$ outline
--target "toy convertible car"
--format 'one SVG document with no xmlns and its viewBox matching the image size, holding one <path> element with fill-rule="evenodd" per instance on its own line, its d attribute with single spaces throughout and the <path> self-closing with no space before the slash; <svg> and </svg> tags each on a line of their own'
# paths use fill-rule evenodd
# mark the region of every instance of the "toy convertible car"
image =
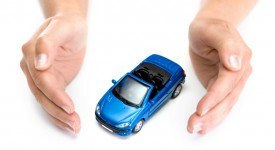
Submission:
<svg viewBox="0 0 275 150">
<path fill-rule="evenodd" d="M 140 63 L 138 66 L 124 76 L 118 81 L 112 80 L 114 85 L 108 90 L 98 103 L 95 110 L 96 120 L 106 129 L 122 136 L 130 135 L 132 132 L 136 133 L 140 131 L 145 121 L 151 117 L 168 99 L 177 97 L 180 93 L 186 76 L 184 70 L 176 63 L 164 57 L 159 55 L 153 54 Z"/>
</svg>

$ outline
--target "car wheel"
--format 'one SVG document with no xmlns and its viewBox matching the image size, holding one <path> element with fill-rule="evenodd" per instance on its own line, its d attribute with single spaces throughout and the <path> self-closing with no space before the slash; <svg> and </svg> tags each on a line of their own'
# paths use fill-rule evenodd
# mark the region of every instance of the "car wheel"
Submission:
<svg viewBox="0 0 275 150">
<path fill-rule="evenodd" d="M 172 95 L 172 98 L 176 98 L 180 93 L 182 89 L 182 85 L 180 84 L 179 84 L 174 91 Z"/>
<path fill-rule="evenodd" d="M 138 133 L 142 128 L 144 121 L 142 118 L 135 126 L 133 130 L 133 133 Z"/>
</svg>

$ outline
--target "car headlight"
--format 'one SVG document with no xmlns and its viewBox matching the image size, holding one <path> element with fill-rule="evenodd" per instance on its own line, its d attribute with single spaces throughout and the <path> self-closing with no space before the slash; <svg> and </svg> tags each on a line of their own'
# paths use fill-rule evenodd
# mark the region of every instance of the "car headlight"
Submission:
<svg viewBox="0 0 275 150">
<path fill-rule="evenodd" d="M 100 114 L 100 106 L 97 106 L 96 108 L 96 112 L 99 116 Z"/>
<path fill-rule="evenodd" d="M 128 122 L 124 123 L 122 123 L 116 126 L 122 128 L 129 126 L 131 124 Z"/>
</svg>

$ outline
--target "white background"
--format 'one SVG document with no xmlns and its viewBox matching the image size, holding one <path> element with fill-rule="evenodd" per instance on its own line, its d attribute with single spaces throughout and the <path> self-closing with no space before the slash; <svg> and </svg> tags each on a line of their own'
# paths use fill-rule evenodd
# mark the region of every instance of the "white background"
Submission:
<svg viewBox="0 0 275 150">
<path fill-rule="evenodd" d="M 82 123 L 81 132 L 75 137 L 59 129 L 50 122 L 44 112 L 34 98 L 29 89 L 25 78 L 18 64 L 22 56 L 21 45 L 26 42 L 44 20 L 38 1 L 32 0 L 28 1 L 11 0 L 0 2 L 0 39 L 1 47 L 0 54 L 0 149 L 67 149 L 113 149 L 117 150 L 130 149 L 186 149 L 190 150 L 197 149 L 227 150 L 238 149 L 256 149 L 275 150 L 275 98 L 274 94 L 275 74 L 275 61 L 274 57 L 275 51 L 275 3 L 271 0 L 260 1 L 255 8 L 241 25 L 239 29 L 245 40 L 254 53 L 252 61 L 253 72 L 238 102 L 228 117 L 217 127 L 204 136 L 192 135 L 185 130 L 188 118 L 195 110 L 197 102 L 204 95 L 205 91 L 198 81 L 191 65 L 188 53 L 188 27 L 199 7 L 199 1 L 181 0 L 141 0 L 137 1 L 123 0 L 94 0 L 90 3 L 89 22 L 89 33 L 87 53 L 82 69 L 77 77 L 70 85 L 67 90 L 69 94 L 74 100 L 76 110 L 80 115 Z M 187 76 L 185 85 L 181 94 L 177 99 L 170 101 L 147 122 L 138 134 L 123 138 L 108 132 L 98 125 L 95 119 L 94 110 L 98 101 L 112 84 L 110 79 L 118 79 L 128 71 L 132 69 L 142 60 L 153 53 L 161 54 L 177 62 L 185 69 Z"/>
</svg>

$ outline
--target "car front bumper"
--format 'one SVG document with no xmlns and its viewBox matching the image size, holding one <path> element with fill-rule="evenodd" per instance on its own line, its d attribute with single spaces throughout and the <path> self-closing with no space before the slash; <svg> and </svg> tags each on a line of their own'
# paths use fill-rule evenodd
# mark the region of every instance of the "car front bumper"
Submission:
<svg viewBox="0 0 275 150">
<path fill-rule="evenodd" d="M 117 134 L 121 136 L 127 136 L 131 134 L 132 130 L 128 129 L 123 129 L 115 127 L 107 123 L 98 115 L 96 114 L 98 113 L 95 113 L 96 119 L 101 125 L 102 127 L 109 131 Z"/>
</svg>

